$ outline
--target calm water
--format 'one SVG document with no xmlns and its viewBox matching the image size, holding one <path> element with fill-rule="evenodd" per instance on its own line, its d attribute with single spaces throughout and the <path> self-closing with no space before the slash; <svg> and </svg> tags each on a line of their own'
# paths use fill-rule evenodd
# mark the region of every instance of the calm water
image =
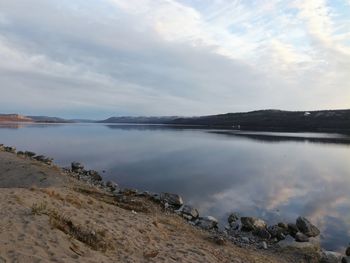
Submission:
<svg viewBox="0 0 350 263">
<path fill-rule="evenodd" d="M 340 249 L 348 244 L 350 239 L 350 137 L 340 135 L 303 133 L 246 133 L 230 131 L 173 128 L 161 126 L 78 124 L 68 125 L 0 125 L 0 143 L 16 146 L 18 150 L 31 150 L 54 158 L 57 164 L 68 166 L 71 161 L 82 161 L 89 169 L 105 170 L 104 176 L 106 180 L 114 180 L 123 187 L 130 187 L 157 192 L 166 191 L 182 194 L 186 202 L 198 207 L 201 215 L 212 215 L 224 222 L 229 212 L 236 211 L 244 215 L 261 217 L 271 223 L 282 221 L 294 221 L 297 216 L 302 215 L 307 216 L 321 228 L 323 246 L 329 249 Z"/>
</svg>

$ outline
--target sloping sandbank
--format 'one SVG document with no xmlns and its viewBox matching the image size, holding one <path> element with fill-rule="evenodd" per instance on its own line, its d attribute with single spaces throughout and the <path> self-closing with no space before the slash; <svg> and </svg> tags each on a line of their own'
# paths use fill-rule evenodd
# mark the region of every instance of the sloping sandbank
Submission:
<svg viewBox="0 0 350 263">
<path fill-rule="evenodd" d="M 198 228 L 189 224 L 181 217 L 171 212 L 167 211 L 159 204 L 146 197 L 127 195 L 120 199 L 107 192 L 76 179 L 59 167 L 34 160 L 23 155 L 0 151 L 0 262 L 221 262 L 246 263 L 250 262 L 273 263 L 296 262 L 313 262 L 313 256 L 300 254 L 294 251 L 286 251 L 282 252 L 250 248 L 241 248 L 229 242 L 215 242 L 212 237 L 213 233 Z"/>
</svg>

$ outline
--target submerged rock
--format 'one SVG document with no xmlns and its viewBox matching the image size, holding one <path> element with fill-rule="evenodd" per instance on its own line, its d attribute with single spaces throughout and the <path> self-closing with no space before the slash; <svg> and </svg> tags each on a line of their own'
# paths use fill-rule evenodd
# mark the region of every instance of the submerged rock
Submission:
<svg viewBox="0 0 350 263">
<path fill-rule="evenodd" d="M 296 221 L 296 226 L 298 227 L 299 231 L 306 235 L 306 236 L 311 237 L 315 237 L 319 235 L 320 233 L 319 229 L 315 226 L 307 219 L 304 217 L 298 217 Z"/>
<path fill-rule="evenodd" d="M 202 228 L 207 230 L 216 229 L 218 224 L 218 220 L 215 218 L 211 216 L 205 216 L 207 217 L 203 217 L 199 218 L 196 224 L 198 226 Z"/>
<path fill-rule="evenodd" d="M 259 229 L 263 229 L 267 227 L 267 224 L 263 220 L 253 217 L 241 217 L 242 229 L 242 230 L 246 231 L 250 231 Z"/>
<path fill-rule="evenodd" d="M 161 193 L 160 196 L 160 200 L 165 203 L 167 203 L 172 206 L 179 207 L 183 205 L 183 201 L 182 197 L 177 194 L 167 193 Z"/>
</svg>

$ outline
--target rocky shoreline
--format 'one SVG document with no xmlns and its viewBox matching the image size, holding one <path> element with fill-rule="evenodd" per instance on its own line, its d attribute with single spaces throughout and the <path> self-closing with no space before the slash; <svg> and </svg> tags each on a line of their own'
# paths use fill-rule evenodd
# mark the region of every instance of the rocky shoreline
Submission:
<svg viewBox="0 0 350 263">
<path fill-rule="evenodd" d="M 117 183 L 110 181 L 105 182 L 102 177 L 97 171 L 85 169 L 83 164 L 76 162 L 72 162 L 69 168 L 59 168 L 67 175 L 111 194 L 121 202 L 126 198 L 142 196 L 151 200 L 161 205 L 167 213 L 173 213 L 178 215 L 185 219 L 188 223 L 210 233 L 213 241 L 219 245 L 223 245 L 227 242 L 231 242 L 240 247 L 251 247 L 256 249 L 271 250 L 295 249 L 304 252 L 310 251 L 319 253 L 319 262 L 324 263 L 342 262 L 343 263 L 350 262 L 350 247 L 347 248 L 344 255 L 337 252 L 324 250 L 320 246 L 319 240 L 320 230 L 305 217 L 298 217 L 294 223 L 286 222 L 279 222 L 278 224 L 268 226 L 264 220 L 253 217 L 242 217 L 237 213 L 231 213 L 227 219 L 227 225 L 221 230 L 217 219 L 211 216 L 200 216 L 199 212 L 196 208 L 184 203 L 183 198 L 177 194 L 169 193 L 154 193 L 146 191 L 141 192 L 135 189 L 121 189 Z M 30 151 L 16 151 L 16 148 L 5 146 L 0 143 L 0 151 L 12 153 L 25 158 L 29 158 L 50 166 L 54 165 L 53 159 Z M 138 214 L 134 210 L 133 213 Z"/>
</svg>

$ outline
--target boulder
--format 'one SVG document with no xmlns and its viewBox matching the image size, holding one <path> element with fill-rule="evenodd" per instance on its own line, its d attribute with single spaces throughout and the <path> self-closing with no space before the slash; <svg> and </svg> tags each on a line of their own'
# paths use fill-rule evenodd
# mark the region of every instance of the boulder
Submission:
<svg viewBox="0 0 350 263">
<path fill-rule="evenodd" d="M 269 232 L 266 228 L 259 228 L 252 231 L 253 235 L 257 236 L 265 240 L 269 240 L 271 238 L 271 234 Z"/>
<path fill-rule="evenodd" d="M 110 189 L 111 192 L 113 192 L 117 190 L 118 188 L 119 190 L 119 188 L 118 184 L 112 181 L 107 181 L 106 186 L 106 187 Z"/>
<path fill-rule="evenodd" d="M 343 257 L 341 261 L 343 263 L 350 263 L 350 256 L 345 256 L 347 257 Z"/>
<path fill-rule="evenodd" d="M 315 240 L 310 240 L 310 242 L 297 242 L 288 238 L 286 239 L 281 241 L 277 243 L 277 248 L 282 252 L 290 252 L 294 253 L 295 252 L 309 256 L 316 257 L 314 258 L 319 258 L 320 246 L 319 242 Z"/>
<path fill-rule="evenodd" d="M 315 237 L 319 235 L 320 233 L 319 229 L 315 226 L 307 219 L 304 217 L 298 217 L 296 221 L 296 226 L 298 227 L 299 231 L 306 235 L 306 236 L 311 237 Z"/>
<path fill-rule="evenodd" d="M 277 225 L 281 228 L 288 232 L 288 224 L 283 222 L 279 222 Z"/>
<path fill-rule="evenodd" d="M 348 247 L 347 247 L 345 252 L 346 256 L 350 256 L 350 246 Z"/>
<path fill-rule="evenodd" d="M 226 239 L 221 235 L 215 234 L 217 235 L 214 235 L 208 238 L 210 238 L 215 243 L 218 245 L 222 246 L 226 244 Z"/>
<path fill-rule="evenodd" d="M 309 237 L 304 234 L 300 232 L 296 233 L 295 237 L 295 241 L 300 242 L 307 242 L 309 241 Z"/>
<path fill-rule="evenodd" d="M 24 154 L 25 156 L 29 157 L 33 157 L 37 154 L 36 153 L 29 151 L 25 151 Z"/>
<path fill-rule="evenodd" d="M 52 164 L 53 159 L 51 158 L 46 157 L 42 155 L 41 155 L 34 157 L 35 160 L 48 164 Z"/>
<path fill-rule="evenodd" d="M 83 171 L 84 167 L 81 163 L 77 162 L 72 162 L 71 164 L 71 168 L 73 172 L 77 172 L 79 173 Z"/>
<path fill-rule="evenodd" d="M 4 150 L 7 152 L 14 153 L 16 153 L 16 148 L 14 147 L 10 147 L 6 146 L 5 148 L 4 146 Z"/>
<path fill-rule="evenodd" d="M 87 173 L 90 178 L 94 181 L 102 181 L 102 178 L 98 172 L 93 170 L 89 170 L 88 173 Z"/>
<path fill-rule="evenodd" d="M 228 218 L 228 222 L 230 225 L 236 223 L 239 219 L 239 214 L 235 212 L 233 213 L 231 213 Z"/>
<path fill-rule="evenodd" d="M 292 237 L 296 237 L 295 236 L 299 231 L 299 230 L 296 224 L 292 223 L 288 223 L 288 231 L 289 235 L 291 235 Z"/>
<path fill-rule="evenodd" d="M 218 220 L 215 218 L 211 216 L 205 216 L 207 217 L 202 217 L 197 220 L 196 225 L 206 230 L 216 229 L 218 224 Z"/>
<path fill-rule="evenodd" d="M 266 250 L 267 249 L 268 249 L 267 243 L 264 241 L 261 243 L 261 248 Z"/>
<path fill-rule="evenodd" d="M 288 228 L 288 226 L 286 225 L 282 227 L 278 225 L 271 225 L 273 226 L 269 226 L 267 229 L 271 235 L 272 238 L 277 238 L 277 240 L 281 240 L 285 239 L 286 235 L 290 234 L 289 233 Z"/>
<path fill-rule="evenodd" d="M 259 229 L 263 229 L 267 227 L 267 224 L 262 220 L 257 218 L 251 217 L 241 217 L 242 229 L 242 230 L 246 231 L 250 231 Z"/>
<path fill-rule="evenodd" d="M 191 217 L 191 219 L 195 219 L 199 217 L 199 213 L 198 210 L 189 205 L 183 205 L 179 210 L 179 212 L 183 214 L 183 215 L 187 215 Z"/>
<path fill-rule="evenodd" d="M 160 196 L 160 200 L 165 203 L 169 203 L 168 204 L 175 207 L 179 207 L 183 205 L 183 201 L 182 197 L 177 194 L 167 193 L 161 193 Z"/>
<path fill-rule="evenodd" d="M 322 251 L 320 254 L 320 263 L 340 263 L 342 259 L 342 255 L 339 253 L 331 251 Z"/>
</svg>

